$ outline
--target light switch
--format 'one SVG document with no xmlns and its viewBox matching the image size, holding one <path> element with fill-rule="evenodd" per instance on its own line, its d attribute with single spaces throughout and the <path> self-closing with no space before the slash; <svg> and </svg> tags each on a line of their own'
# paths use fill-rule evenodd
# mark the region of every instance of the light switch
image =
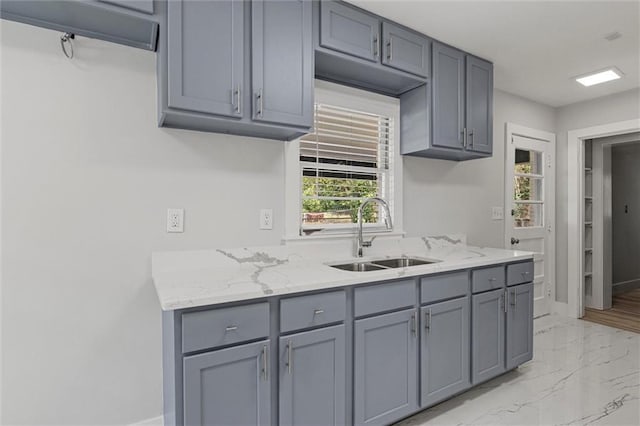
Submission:
<svg viewBox="0 0 640 426">
<path fill-rule="evenodd" d="M 504 213 L 503 211 L 503 207 L 492 207 L 492 220 L 503 220 Z"/>
</svg>

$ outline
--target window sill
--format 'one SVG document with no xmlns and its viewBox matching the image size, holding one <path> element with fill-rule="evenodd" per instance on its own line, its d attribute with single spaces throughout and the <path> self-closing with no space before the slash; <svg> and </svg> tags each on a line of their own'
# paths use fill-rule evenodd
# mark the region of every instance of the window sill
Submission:
<svg viewBox="0 0 640 426">
<path fill-rule="evenodd" d="M 284 244 L 300 242 L 307 242 L 317 240 L 317 241 L 336 240 L 336 241 L 343 240 L 351 240 L 355 238 L 357 234 L 356 232 L 336 232 L 334 233 L 314 234 L 303 236 L 286 236 L 281 239 Z M 407 234 L 403 231 L 399 230 L 388 231 L 380 230 L 368 230 L 363 230 L 363 235 L 369 237 L 375 236 L 376 237 L 392 237 L 403 238 Z"/>
</svg>

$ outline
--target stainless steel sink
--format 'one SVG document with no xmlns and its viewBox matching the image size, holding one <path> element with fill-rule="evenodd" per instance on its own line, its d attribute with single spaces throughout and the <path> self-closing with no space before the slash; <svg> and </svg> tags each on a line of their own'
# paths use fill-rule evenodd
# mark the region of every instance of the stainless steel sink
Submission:
<svg viewBox="0 0 640 426">
<path fill-rule="evenodd" d="M 413 258 L 403 257 L 401 258 L 387 259 L 374 261 L 370 262 L 376 265 L 380 265 L 389 268 L 402 268 L 406 267 L 436 263 L 437 261 Z"/>
<path fill-rule="evenodd" d="M 376 260 L 355 262 L 336 264 L 329 264 L 331 267 L 343 270 L 355 272 L 362 272 L 409 267 L 434 263 L 439 262 L 438 260 L 431 260 L 415 258 L 404 257 L 398 258 Z"/>
<path fill-rule="evenodd" d="M 332 267 L 343 270 L 355 272 L 363 272 L 380 270 L 387 269 L 386 267 L 367 262 L 356 262 L 352 263 L 348 263 L 335 265 L 328 265 Z"/>
</svg>

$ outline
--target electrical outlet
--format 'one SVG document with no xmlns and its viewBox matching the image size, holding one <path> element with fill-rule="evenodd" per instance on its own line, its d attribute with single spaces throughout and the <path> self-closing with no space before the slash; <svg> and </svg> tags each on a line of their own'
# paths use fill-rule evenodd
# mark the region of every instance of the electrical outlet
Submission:
<svg viewBox="0 0 640 426">
<path fill-rule="evenodd" d="M 184 209 L 169 208 L 167 211 L 167 233 L 180 233 L 184 232 Z"/>
<path fill-rule="evenodd" d="M 261 209 L 260 212 L 259 225 L 259 229 L 268 230 L 273 229 L 273 213 L 272 209 Z"/>
<path fill-rule="evenodd" d="M 504 215 L 502 207 L 492 207 L 492 220 L 503 220 L 503 215 Z"/>
</svg>

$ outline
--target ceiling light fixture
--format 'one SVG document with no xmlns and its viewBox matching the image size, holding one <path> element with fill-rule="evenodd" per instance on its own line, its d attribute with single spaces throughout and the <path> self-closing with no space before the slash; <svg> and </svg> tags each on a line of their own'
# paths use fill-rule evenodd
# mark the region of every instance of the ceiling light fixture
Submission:
<svg viewBox="0 0 640 426">
<path fill-rule="evenodd" d="M 611 67 L 604 70 L 599 71 L 580 76 L 575 78 L 576 81 L 584 86 L 588 87 L 594 85 L 614 80 L 620 79 L 623 75 L 621 71 L 614 67 Z"/>
</svg>

